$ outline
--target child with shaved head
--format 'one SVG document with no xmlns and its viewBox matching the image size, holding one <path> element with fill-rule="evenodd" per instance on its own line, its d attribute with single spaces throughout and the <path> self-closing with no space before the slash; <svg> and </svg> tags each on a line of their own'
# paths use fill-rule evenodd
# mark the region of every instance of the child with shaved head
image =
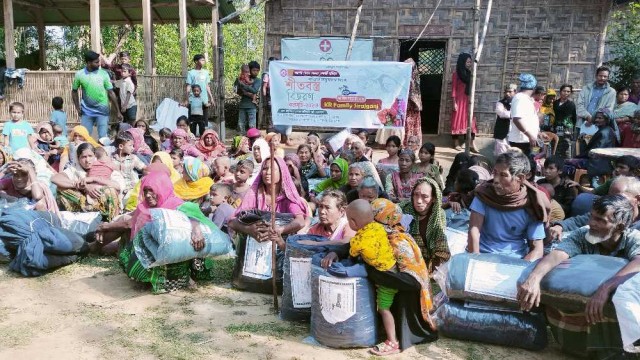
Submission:
<svg viewBox="0 0 640 360">
<path fill-rule="evenodd" d="M 214 179 L 215 183 L 232 184 L 236 181 L 234 175 L 230 170 L 231 166 L 230 158 L 225 156 L 216 158 L 213 162 L 211 167 L 215 170 L 215 175 Z"/>
<path fill-rule="evenodd" d="M 381 272 L 398 272 L 393 249 L 387 237 L 387 233 L 382 224 L 375 221 L 373 210 L 369 202 L 365 200 L 359 199 L 352 202 L 347 208 L 346 213 L 350 228 L 357 232 L 350 242 L 350 256 L 355 257 L 361 257 L 365 263 Z M 376 299 L 378 310 L 381 316 L 388 339 L 370 350 L 373 354 L 381 356 L 399 353 L 399 346 L 396 334 L 394 318 L 390 310 L 394 297 L 399 290 L 376 284 Z"/>
</svg>

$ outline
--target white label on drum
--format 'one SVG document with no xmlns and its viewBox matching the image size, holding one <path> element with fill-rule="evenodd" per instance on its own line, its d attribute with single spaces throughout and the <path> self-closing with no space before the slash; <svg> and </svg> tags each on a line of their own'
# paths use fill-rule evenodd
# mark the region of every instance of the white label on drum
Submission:
<svg viewBox="0 0 640 360">
<path fill-rule="evenodd" d="M 272 243 L 269 241 L 259 242 L 247 235 L 243 271 L 243 276 L 264 280 L 272 278 L 272 256 L 271 252 Z"/>
<path fill-rule="evenodd" d="M 311 258 L 290 258 L 290 277 L 293 307 L 296 308 L 311 308 Z"/>
<path fill-rule="evenodd" d="M 319 278 L 319 298 L 322 316 L 328 323 L 333 324 L 345 321 L 356 314 L 356 286 L 357 278 L 336 278 L 321 275 Z"/>
</svg>

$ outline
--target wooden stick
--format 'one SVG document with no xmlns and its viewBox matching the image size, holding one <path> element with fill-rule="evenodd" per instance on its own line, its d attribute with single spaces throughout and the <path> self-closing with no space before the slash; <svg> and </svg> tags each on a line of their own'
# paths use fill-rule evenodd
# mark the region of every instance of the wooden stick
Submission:
<svg viewBox="0 0 640 360">
<path fill-rule="evenodd" d="M 357 9 L 357 11 L 354 23 L 350 40 L 348 47 L 346 56 L 345 61 L 349 61 L 351 56 L 353 44 L 354 44 L 360 19 L 360 15 L 362 10 L 363 2 L 363 0 L 360 0 Z"/>
<path fill-rule="evenodd" d="M 272 231 L 275 231 L 275 223 L 276 215 L 275 202 L 276 196 L 275 192 L 276 186 L 275 182 L 273 180 L 273 176 L 275 169 L 275 160 L 274 162 L 275 147 L 273 143 L 270 143 L 270 152 L 271 150 L 270 162 L 271 180 L 270 189 L 271 199 L 270 203 L 271 221 L 271 225 Z M 277 280 L 277 272 L 276 268 L 277 264 L 276 259 L 276 251 L 277 245 L 275 239 L 272 242 L 272 278 L 273 298 L 273 302 L 274 312 L 278 313 L 278 307 Z"/>
</svg>

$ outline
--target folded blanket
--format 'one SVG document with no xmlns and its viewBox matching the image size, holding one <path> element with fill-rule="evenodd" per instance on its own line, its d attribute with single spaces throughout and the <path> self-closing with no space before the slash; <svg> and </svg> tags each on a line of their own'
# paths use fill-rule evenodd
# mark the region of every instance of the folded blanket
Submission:
<svg viewBox="0 0 640 360">
<path fill-rule="evenodd" d="M 152 220 L 143 227 L 141 237 L 136 237 L 134 243 L 135 252 L 142 266 L 147 269 L 158 266 L 177 263 L 190 259 L 211 257 L 228 254 L 233 251 L 231 242 L 228 235 L 220 231 L 215 225 L 211 227 L 200 224 L 200 228 L 205 238 L 205 247 L 199 251 L 195 251 L 191 243 L 191 222 L 185 214 L 179 211 L 163 209 L 150 209 Z"/>
</svg>

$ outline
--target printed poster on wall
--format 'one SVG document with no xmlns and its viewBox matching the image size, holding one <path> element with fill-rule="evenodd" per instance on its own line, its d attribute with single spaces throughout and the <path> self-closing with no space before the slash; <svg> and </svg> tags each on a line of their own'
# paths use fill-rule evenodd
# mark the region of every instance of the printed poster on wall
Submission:
<svg viewBox="0 0 640 360">
<path fill-rule="evenodd" d="M 350 39 L 345 37 L 304 37 L 300 38 L 283 38 L 281 41 L 281 52 L 282 60 L 288 61 L 292 60 L 315 61 L 345 61 L 348 47 Z M 355 39 L 352 50 L 350 61 L 373 61 L 373 39 Z"/>
<path fill-rule="evenodd" d="M 274 125 L 288 125 L 322 127 L 380 128 L 389 127 L 404 127 L 411 74 L 411 64 L 396 62 L 336 62 L 272 61 L 269 68 L 271 82 L 272 116 Z"/>
</svg>

